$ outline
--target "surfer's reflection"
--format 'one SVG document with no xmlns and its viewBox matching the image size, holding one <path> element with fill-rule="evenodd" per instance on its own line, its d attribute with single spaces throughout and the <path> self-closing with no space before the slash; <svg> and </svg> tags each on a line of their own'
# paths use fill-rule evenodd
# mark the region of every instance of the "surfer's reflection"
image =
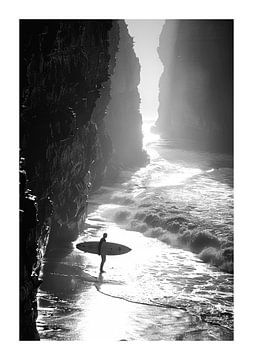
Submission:
<svg viewBox="0 0 253 360">
<path fill-rule="evenodd" d="M 105 284 L 116 285 L 121 285 L 125 284 L 125 282 L 120 280 L 114 280 L 104 279 L 103 274 L 99 273 L 98 277 L 96 279 L 94 284 L 98 291 L 99 291 L 101 286 Z"/>
<path fill-rule="evenodd" d="M 96 282 L 95 287 L 96 287 L 99 292 L 100 290 L 100 288 L 103 283 L 103 274 L 101 273 L 100 272 Z"/>
<path fill-rule="evenodd" d="M 99 273 L 99 275 L 97 279 L 97 280 L 100 286 L 100 283 L 102 283 L 104 279 L 103 276 L 103 274 Z"/>
</svg>

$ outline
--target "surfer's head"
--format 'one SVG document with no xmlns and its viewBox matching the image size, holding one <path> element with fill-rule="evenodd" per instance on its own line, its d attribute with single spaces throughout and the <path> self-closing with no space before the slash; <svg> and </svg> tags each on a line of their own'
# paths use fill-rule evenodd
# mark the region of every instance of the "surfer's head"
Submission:
<svg viewBox="0 0 253 360">
<path fill-rule="evenodd" d="M 103 236 L 105 239 L 107 237 L 107 233 L 104 233 Z"/>
</svg>

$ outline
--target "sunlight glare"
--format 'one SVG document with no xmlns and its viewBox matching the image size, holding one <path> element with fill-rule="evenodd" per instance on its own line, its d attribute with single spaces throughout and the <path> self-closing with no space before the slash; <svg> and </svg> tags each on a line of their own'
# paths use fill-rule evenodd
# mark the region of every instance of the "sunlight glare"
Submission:
<svg viewBox="0 0 253 360">
<path fill-rule="evenodd" d="M 160 138 L 161 137 L 157 134 L 152 133 L 151 129 L 153 125 L 153 123 L 147 122 L 144 118 L 142 126 L 143 138 L 143 146 L 145 150 L 147 150 L 147 146 L 152 143 L 158 142 Z"/>
</svg>

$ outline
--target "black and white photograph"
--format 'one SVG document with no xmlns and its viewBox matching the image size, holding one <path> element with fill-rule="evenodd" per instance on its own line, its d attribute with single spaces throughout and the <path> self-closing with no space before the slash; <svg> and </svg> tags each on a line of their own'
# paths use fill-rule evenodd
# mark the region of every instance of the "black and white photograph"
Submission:
<svg viewBox="0 0 253 360">
<path fill-rule="evenodd" d="M 2 353 L 11 358 L 30 359 L 58 358 L 62 360 L 76 358 L 117 360 L 167 358 L 205 360 L 225 358 L 231 360 L 250 353 L 252 315 L 251 308 L 251 271 L 252 256 L 251 225 L 252 183 L 251 148 L 252 60 L 250 5 L 247 0 L 235 5 L 235 1 L 191 2 L 180 0 L 176 3 L 157 0 L 154 4 L 142 1 L 123 2 L 112 0 L 92 2 L 74 0 L 70 3 L 59 0 L 39 2 L 11 0 L 1 5 L 1 90 L 2 108 L 1 155 L 2 223 L 1 298 L 2 320 L 1 333 Z"/>
<path fill-rule="evenodd" d="M 188 340 L 233 340 L 233 24 L 233 19 L 134 20 L 56 19 L 20 19 L 20 340 L 89 340 L 100 338 L 110 341 L 153 340 L 183 341 Z"/>
</svg>

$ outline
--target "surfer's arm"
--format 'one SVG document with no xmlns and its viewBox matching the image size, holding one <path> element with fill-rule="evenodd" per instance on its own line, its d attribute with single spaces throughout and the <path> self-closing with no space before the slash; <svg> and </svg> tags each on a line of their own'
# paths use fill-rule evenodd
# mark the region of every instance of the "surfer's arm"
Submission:
<svg viewBox="0 0 253 360">
<path fill-rule="evenodd" d="M 98 246 L 98 255 L 101 255 L 101 250 L 103 239 L 101 239 Z"/>
</svg>

